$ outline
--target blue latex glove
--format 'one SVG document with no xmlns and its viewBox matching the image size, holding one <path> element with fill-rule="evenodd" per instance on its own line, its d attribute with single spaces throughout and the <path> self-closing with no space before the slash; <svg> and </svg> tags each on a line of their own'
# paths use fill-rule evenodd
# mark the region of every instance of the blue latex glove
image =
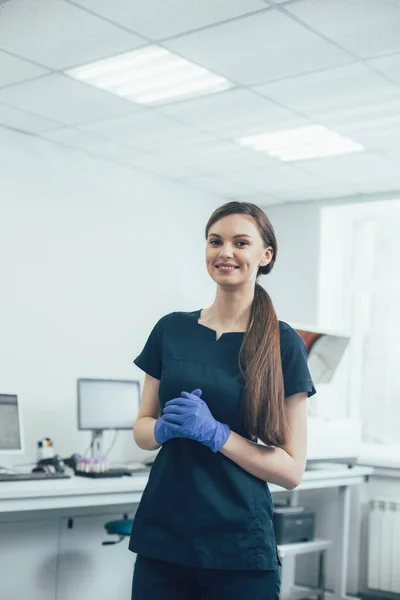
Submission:
<svg viewBox="0 0 400 600">
<path fill-rule="evenodd" d="M 183 437 L 197 441 L 209 447 L 214 453 L 219 451 L 226 442 L 230 434 L 230 427 L 216 420 L 212 415 L 206 403 L 200 398 L 201 390 L 196 390 L 192 393 L 182 392 L 181 397 L 167 402 L 163 411 L 163 418 L 176 433 Z"/>
<path fill-rule="evenodd" d="M 171 424 L 167 421 L 162 416 L 156 420 L 154 428 L 154 436 L 157 443 L 161 445 L 170 439 L 177 438 L 181 438 L 185 436 L 177 431 L 175 427 L 171 427 Z M 191 393 L 200 398 L 202 391 L 197 389 Z M 177 398 L 173 400 L 178 400 L 181 398 Z"/>
</svg>

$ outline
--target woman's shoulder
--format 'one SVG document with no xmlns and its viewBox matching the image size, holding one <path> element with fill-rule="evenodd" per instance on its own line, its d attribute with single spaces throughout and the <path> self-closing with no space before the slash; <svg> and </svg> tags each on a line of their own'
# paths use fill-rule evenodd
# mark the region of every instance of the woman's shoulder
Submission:
<svg viewBox="0 0 400 600">
<path fill-rule="evenodd" d="M 175 327 L 186 324 L 189 319 L 193 319 L 198 311 L 184 312 L 186 311 L 174 311 L 164 315 L 157 320 L 157 325 L 162 329 L 172 326 Z"/>
<path fill-rule="evenodd" d="M 291 326 L 287 323 L 283 321 L 279 321 L 280 337 L 281 349 L 282 355 L 289 347 L 298 347 L 300 348 L 305 347 L 304 341 L 300 334 Z"/>
</svg>

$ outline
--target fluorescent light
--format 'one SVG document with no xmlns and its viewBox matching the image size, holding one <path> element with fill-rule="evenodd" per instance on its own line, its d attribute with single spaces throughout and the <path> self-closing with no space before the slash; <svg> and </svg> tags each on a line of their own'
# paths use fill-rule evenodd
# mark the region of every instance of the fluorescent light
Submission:
<svg viewBox="0 0 400 600">
<path fill-rule="evenodd" d="M 271 132 L 239 138 L 235 141 L 243 145 L 251 147 L 256 150 L 262 152 L 286 162 L 329 156 L 361 151 L 365 150 L 364 146 L 336 132 L 331 131 L 322 125 L 311 125 L 294 129 Z"/>
<path fill-rule="evenodd" d="M 181 98 L 212 93 L 232 87 L 232 82 L 207 70 L 158 46 L 147 46 L 147 47 L 66 71 L 69 76 L 86 83 L 128 99 L 143 104 L 166 101 L 170 101 L 175 98 Z"/>
</svg>

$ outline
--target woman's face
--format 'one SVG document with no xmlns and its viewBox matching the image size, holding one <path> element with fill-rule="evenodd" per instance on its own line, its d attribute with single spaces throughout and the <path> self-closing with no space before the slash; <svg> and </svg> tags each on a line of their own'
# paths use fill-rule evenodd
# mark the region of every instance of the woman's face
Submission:
<svg viewBox="0 0 400 600">
<path fill-rule="evenodd" d="M 206 249 L 206 261 L 208 273 L 216 283 L 223 285 L 235 285 L 249 281 L 255 281 L 259 267 L 267 265 L 272 260 L 273 252 L 271 247 L 265 247 L 257 226 L 252 217 L 239 214 L 233 214 L 225 217 L 213 224 L 208 233 Z M 223 263 L 235 266 L 232 268 L 223 269 Z"/>
</svg>

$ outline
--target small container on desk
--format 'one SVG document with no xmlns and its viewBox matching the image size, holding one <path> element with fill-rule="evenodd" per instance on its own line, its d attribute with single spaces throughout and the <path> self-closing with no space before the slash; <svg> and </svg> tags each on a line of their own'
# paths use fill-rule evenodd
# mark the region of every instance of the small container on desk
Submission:
<svg viewBox="0 0 400 600">
<path fill-rule="evenodd" d="M 37 462 L 44 459 L 54 458 L 54 450 L 53 441 L 49 438 L 44 438 L 37 442 Z"/>
</svg>

